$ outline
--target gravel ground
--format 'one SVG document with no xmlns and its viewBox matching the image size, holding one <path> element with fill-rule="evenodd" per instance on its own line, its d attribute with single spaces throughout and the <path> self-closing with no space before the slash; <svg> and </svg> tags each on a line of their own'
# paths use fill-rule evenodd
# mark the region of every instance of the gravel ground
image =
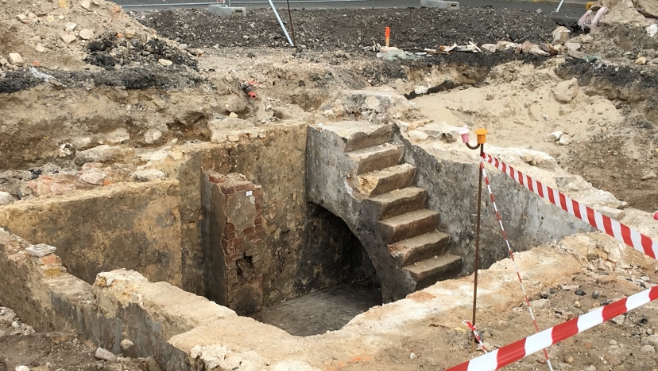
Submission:
<svg viewBox="0 0 658 371">
<path fill-rule="evenodd" d="M 549 41 L 556 24 L 546 15 L 521 11 L 481 8 L 463 8 L 459 10 L 425 9 L 368 9 L 318 10 L 294 10 L 292 14 L 297 46 L 312 50 L 332 50 L 336 49 L 357 50 L 376 42 L 383 43 L 384 30 L 386 26 L 391 26 L 391 44 L 400 48 L 431 47 L 455 43 L 494 43 L 500 40 L 522 41 L 527 39 L 534 42 Z M 140 13 L 130 13 L 146 26 L 153 28 L 161 35 L 193 47 L 226 47 L 233 46 L 256 47 L 264 46 L 275 47 L 288 45 L 272 11 L 268 10 L 251 10 L 246 17 L 223 18 L 201 10 L 177 10 Z M 282 14 L 283 19 L 288 19 L 287 14 Z"/>
</svg>

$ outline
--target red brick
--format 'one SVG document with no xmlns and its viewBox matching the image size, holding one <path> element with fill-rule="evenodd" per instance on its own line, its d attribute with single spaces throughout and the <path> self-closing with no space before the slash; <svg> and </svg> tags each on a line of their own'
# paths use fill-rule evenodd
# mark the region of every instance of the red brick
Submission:
<svg viewBox="0 0 658 371">
<path fill-rule="evenodd" d="M 263 222 L 263 220 L 262 216 L 257 216 L 254 220 L 255 227 L 256 226 L 262 226 Z"/>
<path fill-rule="evenodd" d="M 209 182 L 217 184 L 223 183 L 226 181 L 226 177 L 224 175 L 215 173 L 216 174 L 208 174 Z"/>
<path fill-rule="evenodd" d="M 243 191 L 252 190 L 254 186 L 254 184 L 249 182 L 245 182 L 245 183 L 236 184 L 234 188 L 235 192 L 239 192 Z"/>
<path fill-rule="evenodd" d="M 244 229 L 242 232 L 243 235 L 247 236 L 253 234 L 255 231 L 254 227 L 249 227 L 251 228 Z"/>
<path fill-rule="evenodd" d="M 227 195 L 227 196 L 232 194 L 236 191 L 235 190 L 232 186 L 227 186 L 223 185 L 220 187 L 221 189 L 222 194 Z"/>
<path fill-rule="evenodd" d="M 232 231 L 224 231 L 223 236 L 224 239 L 230 240 L 236 237 L 236 232 Z"/>
<path fill-rule="evenodd" d="M 40 258 L 40 261 L 41 265 L 54 265 L 61 264 L 61 262 L 58 256 L 54 254 L 50 254 Z"/>
<path fill-rule="evenodd" d="M 235 231 L 234 225 L 231 223 L 227 223 L 224 229 L 224 233 L 233 232 Z"/>
</svg>

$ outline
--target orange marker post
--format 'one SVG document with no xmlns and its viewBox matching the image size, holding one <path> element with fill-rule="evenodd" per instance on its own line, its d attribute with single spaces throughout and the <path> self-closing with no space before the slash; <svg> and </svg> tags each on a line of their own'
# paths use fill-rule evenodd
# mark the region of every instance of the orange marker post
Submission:
<svg viewBox="0 0 658 371">
<path fill-rule="evenodd" d="M 390 27 L 387 26 L 385 29 L 385 43 L 387 48 L 389 47 L 390 35 Z"/>
</svg>

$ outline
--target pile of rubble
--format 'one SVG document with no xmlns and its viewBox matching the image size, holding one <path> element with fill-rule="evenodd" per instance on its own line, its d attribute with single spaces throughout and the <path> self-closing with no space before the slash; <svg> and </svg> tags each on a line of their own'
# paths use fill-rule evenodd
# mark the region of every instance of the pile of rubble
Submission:
<svg viewBox="0 0 658 371">
<path fill-rule="evenodd" d="M 181 51 L 175 42 L 158 38 L 154 31 L 143 26 L 125 14 L 122 8 L 113 3 L 102 0 L 74 0 L 52 1 L 41 0 L 32 2 L 4 2 L 0 8 L 0 71 L 14 71 L 27 67 L 43 67 L 48 69 L 77 70 L 89 67 L 87 63 L 105 68 L 117 69 L 123 66 L 137 66 L 141 64 L 159 64 L 166 67 L 172 65 L 183 65 L 194 68 L 196 64 L 188 53 Z"/>
</svg>

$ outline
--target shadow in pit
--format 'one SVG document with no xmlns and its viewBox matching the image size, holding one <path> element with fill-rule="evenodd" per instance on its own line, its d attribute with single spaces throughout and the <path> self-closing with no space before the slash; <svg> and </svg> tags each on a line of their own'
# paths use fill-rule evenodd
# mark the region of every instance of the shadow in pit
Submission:
<svg viewBox="0 0 658 371">
<path fill-rule="evenodd" d="M 306 249 L 302 252 L 304 264 L 299 265 L 300 277 L 313 277 L 309 280 L 296 280 L 295 284 L 301 292 L 311 292 L 300 297 L 267 307 L 252 317 L 260 321 L 280 328 L 295 336 L 309 336 L 340 329 L 356 316 L 375 306 L 382 304 L 382 295 L 376 272 L 368 255 L 358 239 L 349 229 L 344 221 L 327 210 L 313 203 L 308 203 L 308 224 Z"/>
</svg>

